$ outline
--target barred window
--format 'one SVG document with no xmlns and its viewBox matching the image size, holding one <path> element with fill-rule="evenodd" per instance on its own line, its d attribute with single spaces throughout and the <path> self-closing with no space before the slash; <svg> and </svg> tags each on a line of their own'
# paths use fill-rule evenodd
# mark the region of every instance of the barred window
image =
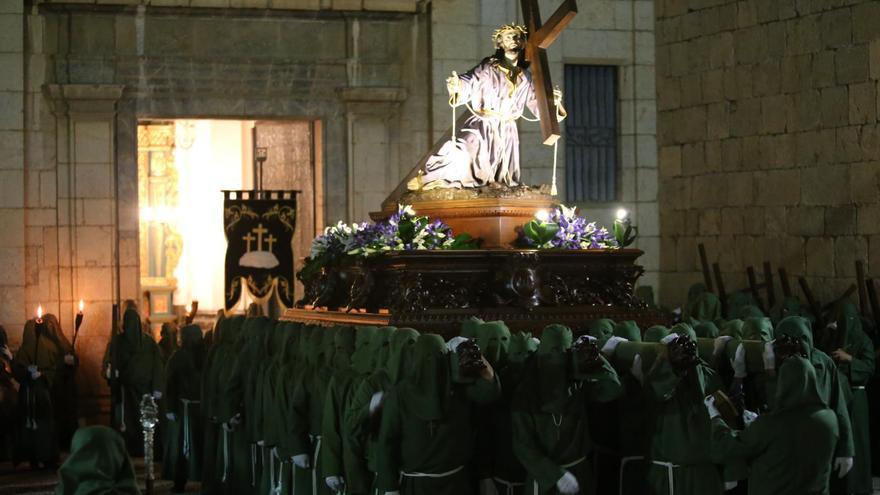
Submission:
<svg viewBox="0 0 880 495">
<path fill-rule="evenodd" d="M 566 195 L 569 202 L 596 202 L 613 201 L 617 199 L 618 154 L 618 105 L 617 66 L 579 65 L 566 65 L 564 69 L 565 81 L 565 104 L 570 116 L 565 121 L 565 140 Z"/>
</svg>

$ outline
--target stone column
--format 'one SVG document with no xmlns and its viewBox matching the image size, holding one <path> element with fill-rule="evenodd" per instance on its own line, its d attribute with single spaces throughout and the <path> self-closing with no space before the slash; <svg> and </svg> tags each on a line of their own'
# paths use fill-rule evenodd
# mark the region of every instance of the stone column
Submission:
<svg viewBox="0 0 880 495">
<path fill-rule="evenodd" d="M 57 204 L 59 260 L 60 311 L 64 316 L 77 300 L 82 299 L 86 302 L 85 316 L 77 344 L 80 361 L 79 385 L 81 412 L 84 416 L 93 417 L 99 413 L 99 403 L 106 399 L 107 389 L 100 372 L 104 352 L 110 337 L 112 304 L 121 300 L 120 283 L 118 197 L 115 136 L 117 105 L 123 90 L 122 85 L 67 85 L 46 85 L 45 92 L 52 101 L 56 118 L 58 157 L 57 171 L 58 177 Z"/>
<path fill-rule="evenodd" d="M 3 268 L 3 276 L 0 280 L 0 321 L 10 333 L 10 338 L 17 342 L 28 313 L 25 303 L 25 171 L 24 157 L 25 137 L 24 108 L 25 75 L 24 66 L 24 17 L 22 0 L 7 0 L 0 3 L 0 68 L 0 124 L 0 213 L 0 223 L 3 227 L 3 233 L 0 237 L 0 264 Z"/>
</svg>

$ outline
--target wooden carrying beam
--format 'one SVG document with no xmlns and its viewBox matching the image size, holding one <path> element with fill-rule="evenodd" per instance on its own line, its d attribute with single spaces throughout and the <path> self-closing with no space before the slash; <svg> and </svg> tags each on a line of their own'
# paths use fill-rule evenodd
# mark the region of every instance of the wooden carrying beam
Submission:
<svg viewBox="0 0 880 495">
<path fill-rule="evenodd" d="M 770 262 L 766 261 L 763 262 L 764 282 L 766 289 L 768 306 L 768 310 L 772 309 L 776 304 L 777 300 L 776 299 L 775 289 L 773 279 L 773 273 Z"/>
<path fill-rule="evenodd" d="M 709 267 L 709 265 L 706 253 L 705 245 L 701 243 L 698 246 L 698 251 L 700 259 L 703 275 L 704 281 L 707 291 L 714 292 L 712 277 Z"/>
</svg>

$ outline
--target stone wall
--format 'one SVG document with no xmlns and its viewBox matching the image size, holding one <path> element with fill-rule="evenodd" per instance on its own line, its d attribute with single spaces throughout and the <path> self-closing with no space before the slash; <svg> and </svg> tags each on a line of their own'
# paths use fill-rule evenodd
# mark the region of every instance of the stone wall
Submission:
<svg viewBox="0 0 880 495">
<path fill-rule="evenodd" d="M 874 276 L 880 275 L 880 143 L 878 84 L 880 69 L 880 2 L 870 0 L 812 1 L 657 0 L 657 74 L 660 183 L 661 280 L 664 300 L 672 305 L 682 302 L 689 284 L 700 280 L 697 244 L 705 243 L 711 261 L 719 261 L 728 290 L 745 287 L 745 267 L 768 261 L 795 276 L 806 276 L 817 296 L 826 301 L 841 294 L 854 280 L 854 260 L 865 260 Z"/>
<path fill-rule="evenodd" d="M 596 0 L 579 3 L 579 12 L 547 52 L 553 81 L 563 89 L 564 64 L 597 64 L 618 66 L 619 116 L 620 127 L 618 200 L 610 203 L 579 203 L 583 215 L 610 226 L 617 208 L 628 208 L 641 234 L 636 246 L 646 252 L 639 262 L 648 270 L 641 280 L 642 284 L 657 286 L 659 262 L 659 220 L 657 202 L 657 165 L 654 57 L 654 6 L 652 0 Z M 451 124 L 451 112 L 444 80 L 454 71 L 463 73 L 494 52 L 491 36 L 496 27 L 511 22 L 522 22 L 519 0 L 433 0 L 431 4 L 431 27 L 433 76 L 430 82 L 433 95 L 431 141 L 437 139 Z M 528 184 L 551 183 L 553 148 L 543 145 L 538 123 L 519 121 L 523 179 Z M 563 123 L 557 175 L 561 201 L 565 202 L 564 124 Z M 540 0 L 542 19 L 546 20 L 562 2 L 555 0 Z"/>
</svg>

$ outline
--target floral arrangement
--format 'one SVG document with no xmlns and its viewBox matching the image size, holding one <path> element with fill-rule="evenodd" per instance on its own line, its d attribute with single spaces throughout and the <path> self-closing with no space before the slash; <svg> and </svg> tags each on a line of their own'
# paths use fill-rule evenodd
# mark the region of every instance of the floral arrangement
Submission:
<svg viewBox="0 0 880 495">
<path fill-rule="evenodd" d="M 398 205 L 398 211 L 385 221 L 374 223 L 367 222 L 348 224 L 340 221 L 335 225 L 326 227 L 322 235 L 317 236 L 312 242 L 309 256 L 300 276 L 305 277 L 325 266 L 335 265 L 349 259 L 365 258 L 395 251 L 422 250 L 471 249 L 478 247 L 478 240 L 473 239 L 469 234 L 454 235 L 451 228 L 440 220 L 431 221 L 427 216 L 418 216 L 410 205 Z"/>
<path fill-rule="evenodd" d="M 589 222 L 584 218 L 577 215 L 576 207 L 568 207 L 560 205 L 550 212 L 528 222 L 521 227 L 517 241 L 519 247 L 538 249 L 616 249 L 629 243 L 624 244 L 604 227 L 600 227 L 594 222 Z M 633 239 L 626 239 L 631 243 Z"/>
</svg>

